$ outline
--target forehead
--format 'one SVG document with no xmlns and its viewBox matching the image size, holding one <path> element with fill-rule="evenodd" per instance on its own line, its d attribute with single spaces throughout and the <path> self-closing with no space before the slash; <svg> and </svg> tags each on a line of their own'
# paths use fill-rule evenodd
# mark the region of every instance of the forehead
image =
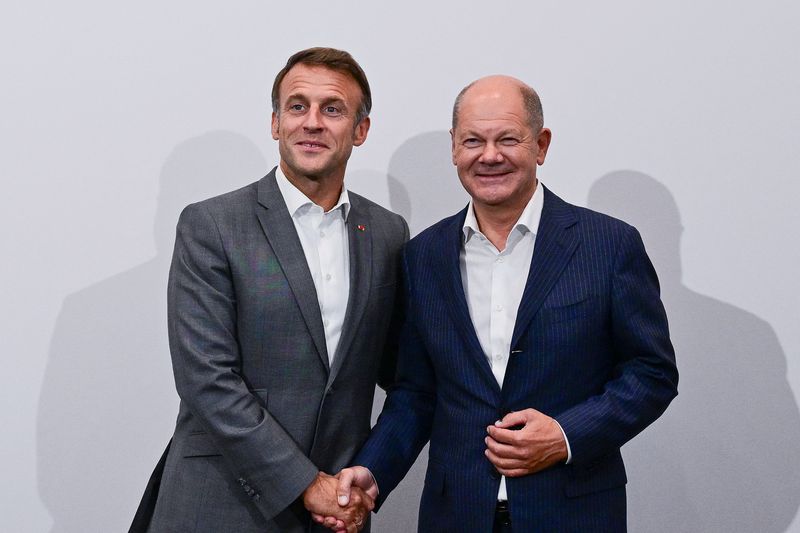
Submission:
<svg viewBox="0 0 800 533">
<path fill-rule="evenodd" d="M 361 98 L 361 91 L 357 82 L 348 74 L 321 66 L 298 64 L 291 68 L 286 74 L 279 87 L 279 98 L 283 100 L 291 95 L 298 96 L 303 96 L 310 99 L 324 99 L 338 98 L 347 102 L 356 101 Z"/>
<path fill-rule="evenodd" d="M 469 130 L 474 131 L 512 129 L 530 129 L 528 113 L 525 107 L 521 92 L 517 86 L 485 88 L 477 87 L 467 91 L 464 95 L 458 111 L 457 131 Z"/>
</svg>

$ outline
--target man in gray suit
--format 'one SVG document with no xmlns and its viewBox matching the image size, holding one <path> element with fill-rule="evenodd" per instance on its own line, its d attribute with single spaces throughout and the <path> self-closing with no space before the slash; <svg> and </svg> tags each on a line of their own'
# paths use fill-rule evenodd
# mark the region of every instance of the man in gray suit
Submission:
<svg viewBox="0 0 800 533">
<path fill-rule="evenodd" d="M 280 164 L 265 177 L 246 187 L 187 207 L 180 216 L 168 289 L 169 339 L 180 409 L 173 438 L 146 491 L 130 530 L 160 532 L 222 532 L 309 531 L 315 528 L 306 509 L 323 514 L 337 513 L 336 480 L 327 474 L 347 466 L 368 435 L 374 384 L 389 385 L 394 375 L 393 331 L 398 253 L 409 234 L 404 219 L 343 188 L 345 170 L 352 148 L 365 142 L 370 124 L 371 93 L 364 72 L 347 52 L 326 48 L 312 48 L 294 54 L 276 77 L 272 92 L 272 136 L 279 142 Z M 340 515 L 350 531 L 362 528 L 374 502 L 362 492 Z"/>
</svg>

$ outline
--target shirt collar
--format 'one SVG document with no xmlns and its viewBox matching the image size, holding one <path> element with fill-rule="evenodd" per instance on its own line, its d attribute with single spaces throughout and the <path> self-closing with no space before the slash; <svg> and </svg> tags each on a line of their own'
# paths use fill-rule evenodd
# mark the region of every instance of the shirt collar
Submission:
<svg viewBox="0 0 800 533">
<path fill-rule="evenodd" d="M 318 206 L 293 184 L 287 178 L 278 164 L 275 172 L 277 184 L 288 210 L 290 216 L 294 217 L 298 211 L 307 206 Z M 344 220 L 347 220 L 351 206 L 347 189 L 343 184 L 341 193 L 337 202 L 330 211 L 335 211 L 341 207 L 342 209 Z"/>
<path fill-rule="evenodd" d="M 543 194 L 541 181 L 539 180 L 533 194 L 511 231 L 517 230 L 522 233 L 531 232 L 535 235 L 537 233 L 543 207 Z M 475 234 L 481 234 L 477 220 L 474 211 L 472 199 L 470 200 L 462 229 L 465 244 Z"/>
</svg>

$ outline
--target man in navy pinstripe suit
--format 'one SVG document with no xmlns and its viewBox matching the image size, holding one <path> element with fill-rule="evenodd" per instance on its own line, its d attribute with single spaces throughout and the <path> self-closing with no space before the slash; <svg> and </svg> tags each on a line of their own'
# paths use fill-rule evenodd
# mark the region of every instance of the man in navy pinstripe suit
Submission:
<svg viewBox="0 0 800 533">
<path fill-rule="evenodd" d="M 513 77 L 491 76 L 468 85 L 455 100 L 452 131 L 453 161 L 471 201 L 467 208 L 427 229 L 409 243 L 403 256 L 406 320 L 402 336 L 397 385 L 391 390 L 376 427 L 351 468 L 342 472 L 339 487 L 343 503 L 352 483 L 360 486 L 382 503 L 407 472 L 425 443 L 430 440 L 429 462 L 420 509 L 419 530 L 424 532 L 551 531 L 626 531 L 625 471 L 619 448 L 660 416 L 677 393 L 678 376 L 657 278 L 637 230 L 623 222 L 564 202 L 537 181 L 536 167 L 543 164 L 551 139 L 551 131 L 544 127 L 540 101 L 534 90 Z M 325 525 L 336 527 L 335 520 L 328 518 Z"/>
</svg>

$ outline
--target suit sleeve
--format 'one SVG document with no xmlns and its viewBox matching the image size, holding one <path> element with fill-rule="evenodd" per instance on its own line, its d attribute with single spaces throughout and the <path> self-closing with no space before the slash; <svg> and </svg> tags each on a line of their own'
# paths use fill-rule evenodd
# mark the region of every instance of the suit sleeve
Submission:
<svg viewBox="0 0 800 533">
<path fill-rule="evenodd" d="M 556 416 L 569 440 L 574 464 L 592 463 L 601 460 L 603 456 L 618 449 L 660 416 L 677 393 L 678 374 L 672 345 L 670 341 L 666 314 L 660 298 L 658 280 L 638 232 L 629 226 L 616 254 L 611 289 L 611 330 L 614 354 L 617 360 L 614 375 L 602 392 Z"/>
<path fill-rule="evenodd" d="M 264 516 L 269 519 L 284 509 L 300 495 L 316 476 L 318 469 L 302 452 L 293 440 L 251 393 L 241 376 L 241 359 L 237 335 L 236 291 L 222 240 L 217 225 L 206 207 L 195 203 L 185 209 L 179 220 L 168 288 L 169 340 L 177 391 L 194 415 L 198 418 L 226 461 L 234 481 L 241 485 Z"/>
<path fill-rule="evenodd" d="M 430 437 L 436 401 L 436 378 L 430 357 L 417 331 L 413 316 L 407 313 L 400 334 L 396 384 L 389 389 L 383 409 L 367 441 L 353 463 L 366 466 L 372 473 L 378 485 L 380 493 L 376 504 L 378 508 L 406 474 Z M 402 254 L 403 273 L 401 277 L 404 287 L 404 308 L 409 309 L 412 298 L 412 283 L 407 264 L 406 252 Z"/>
</svg>

